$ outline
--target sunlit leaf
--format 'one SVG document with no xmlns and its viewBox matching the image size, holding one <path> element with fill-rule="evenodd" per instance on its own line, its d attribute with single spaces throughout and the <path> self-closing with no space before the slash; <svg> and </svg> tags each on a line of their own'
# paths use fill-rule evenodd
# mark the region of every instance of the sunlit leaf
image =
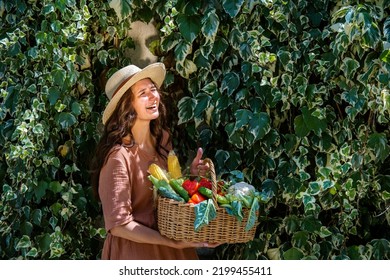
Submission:
<svg viewBox="0 0 390 280">
<path fill-rule="evenodd" d="M 184 97 L 178 102 L 179 114 L 179 124 L 185 123 L 192 119 L 194 115 L 194 111 L 196 106 L 197 101 L 192 98 L 188 97 Z"/>
</svg>

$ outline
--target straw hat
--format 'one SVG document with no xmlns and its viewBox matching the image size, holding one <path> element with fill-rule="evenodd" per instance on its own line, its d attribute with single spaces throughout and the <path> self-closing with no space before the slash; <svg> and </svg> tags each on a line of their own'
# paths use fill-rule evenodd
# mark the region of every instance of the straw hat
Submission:
<svg viewBox="0 0 390 280">
<path fill-rule="evenodd" d="M 106 107 L 103 113 L 103 125 L 108 120 L 115 109 L 119 101 L 125 92 L 133 85 L 137 82 L 145 78 L 149 78 L 160 88 L 165 78 L 166 72 L 165 67 L 163 63 L 154 63 L 149 65 L 142 69 L 134 65 L 130 65 L 120 69 L 111 76 L 108 80 L 105 87 L 105 92 L 110 101 Z"/>
</svg>

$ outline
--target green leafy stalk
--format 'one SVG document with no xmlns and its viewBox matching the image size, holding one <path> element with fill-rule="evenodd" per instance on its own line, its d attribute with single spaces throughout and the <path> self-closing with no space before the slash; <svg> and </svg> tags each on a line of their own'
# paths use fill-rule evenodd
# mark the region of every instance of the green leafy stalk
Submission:
<svg viewBox="0 0 390 280">
<path fill-rule="evenodd" d="M 254 197 L 249 213 L 247 223 L 245 227 L 245 230 L 248 231 L 254 226 L 255 226 L 257 219 L 258 215 L 257 214 L 259 210 L 259 201 L 257 197 Z"/>
<path fill-rule="evenodd" d="M 208 225 L 211 221 L 217 217 L 216 209 L 212 199 L 208 199 L 200 203 L 196 204 L 194 208 L 195 214 L 194 229 L 196 232 L 200 230 L 203 226 Z"/>
</svg>

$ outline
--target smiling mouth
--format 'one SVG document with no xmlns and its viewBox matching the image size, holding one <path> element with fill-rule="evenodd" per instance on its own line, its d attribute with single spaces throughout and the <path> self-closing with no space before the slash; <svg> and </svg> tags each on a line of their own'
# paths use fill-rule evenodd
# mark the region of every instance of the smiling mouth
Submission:
<svg viewBox="0 0 390 280">
<path fill-rule="evenodd" d="M 146 107 L 146 109 L 157 109 L 157 102 L 155 102 L 150 106 Z"/>
</svg>

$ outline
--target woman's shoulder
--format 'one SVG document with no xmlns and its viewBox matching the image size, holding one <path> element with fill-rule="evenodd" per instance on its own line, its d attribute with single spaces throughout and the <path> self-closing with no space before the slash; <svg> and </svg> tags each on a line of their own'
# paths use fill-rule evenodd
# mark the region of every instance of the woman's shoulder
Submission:
<svg viewBox="0 0 390 280">
<path fill-rule="evenodd" d="M 125 160 L 127 158 L 129 151 L 127 147 L 126 149 L 126 146 L 118 144 L 112 147 L 107 155 L 107 161 L 111 159 L 121 160 Z"/>
</svg>

